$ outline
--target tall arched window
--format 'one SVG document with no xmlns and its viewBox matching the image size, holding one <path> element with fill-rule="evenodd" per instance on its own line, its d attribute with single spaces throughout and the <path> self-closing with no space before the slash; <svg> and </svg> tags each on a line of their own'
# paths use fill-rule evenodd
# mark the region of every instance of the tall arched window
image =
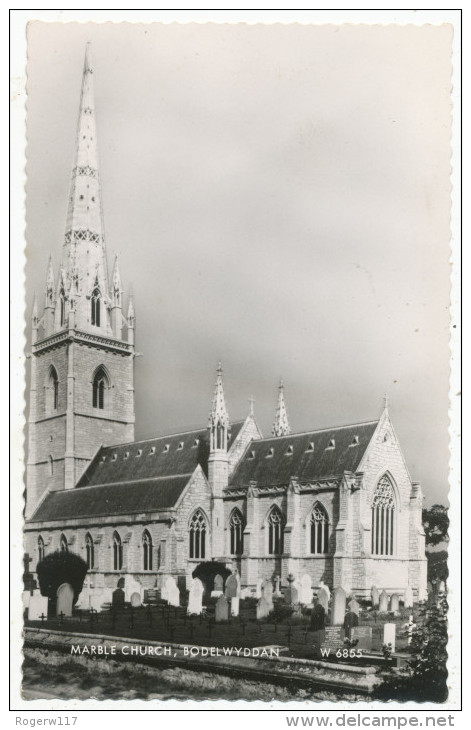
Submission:
<svg viewBox="0 0 471 730">
<path fill-rule="evenodd" d="M 372 536 L 371 551 L 373 555 L 393 555 L 395 548 L 395 513 L 396 503 L 393 485 L 389 477 L 385 474 L 379 481 L 374 494 L 372 505 L 372 527 L 371 532 Z"/>
<path fill-rule="evenodd" d="M 143 555 L 143 571 L 151 571 L 153 566 L 152 551 L 152 539 L 150 533 L 146 530 L 145 530 L 142 537 Z"/>
<path fill-rule="evenodd" d="M 38 538 L 38 562 L 43 560 L 45 556 L 45 546 L 44 541 L 41 535 L 39 535 Z"/>
<path fill-rule="evenodd" d="M 87 566 L 89 570 L 94 568 L 94 545 L 93 540 L 90 534 L 91 533 L 87 533 L 85 540 L 86 554 L 86 558 Z"/>
<path fill-rule="evenodd" d="M 329 532 L 328 516 L 324 507 L 320 504 L 316 502 L 310 516 L 310 550 L 311 554 L 324 554 L 328 552 Z"/>
<path fill-rule="evenodd" d="M 190 523 L 189 534 L 189 557 L 196 559 L 205 559 L 206 520 L 201 510 L 197 510 L 193 516 Z"/>
<path fill-rule="evenodd" d="M 100 326 L 101 304 L 101 297 L 100 292 L 98 287 L 95 287 L 92 293 L 91 298 L 91 324 L 95 326 Z"/>
<path fill-rule="evenodd" d="M 275 506 L 271 510 L 267 520 L 268 524 L 268 554 L 273 555 L 281 555 L 283 552 L 283 528 L 284 524 L 283 517 L 279 509 Z"/>
<path fill-rule="evenodd" d="M 234 509 L 230 518 L 230 549 L 231 555 L 242 555 L 243 551 L 243 537 L 244 523 L 242 514 L 239 509 Z"/>
<path fill-rule="evenodd" d="M 67 552 L 68 550 L 68 542 L 66 537 L 63 533 L 60 538 L 60 551 L 63 552 Z"/>
<path fill-rule="evenodd" d="M 47 409 L 49 412 L 57 410 L 58 406 L 59 386 L 59 382 L 57 372 L 54 366 L 50 366 L 46 392 Z"/>
<path fill-rule="evenodd" d="M 104 409 L 105 407 L 105 392 L 108 387 L 108 379 L 104 370 L 100 367 L 96 372 L 93 379 L 93 408 Z"/>
<path fill-rule="evenodd" d="M 119 534 L 115 531 L 113 535 L 113 570 L 122 570 L 123 562 L 123 548 L 121 539 Z"/>
</svg>

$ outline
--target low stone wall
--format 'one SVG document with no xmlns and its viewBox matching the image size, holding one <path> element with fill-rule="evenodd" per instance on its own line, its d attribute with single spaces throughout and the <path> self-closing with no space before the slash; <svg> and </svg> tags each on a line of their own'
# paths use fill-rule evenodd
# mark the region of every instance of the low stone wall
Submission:
<svg viewBox="0 0 471 730">
<path fill-rule="evenodd" d="M 212 671 L 233 676 L 283 683 L 297 683 L 301 686 L 324 687 L 336 693 L 348 692 L 368 696 L 381 681 L 376 667 L 363 667 L 283 656 L 284 647 L 260 647 L 248 649 L 246 656 L 243 647 L 218 648 L 151 641 L 142 641 L 120 637 L 32 628 L 26 628 L 24 632 L 25 646 L 49 648 L 74 656 L 80 655 L 106 658 L 111 657 L 117 660 L 137 662 L 159 666 L 166 665 L 183 667 L 195 671 Z M 229 654 L 230 649 L 239 649 L 239 654 L 234 651 Z"/>
</svg>

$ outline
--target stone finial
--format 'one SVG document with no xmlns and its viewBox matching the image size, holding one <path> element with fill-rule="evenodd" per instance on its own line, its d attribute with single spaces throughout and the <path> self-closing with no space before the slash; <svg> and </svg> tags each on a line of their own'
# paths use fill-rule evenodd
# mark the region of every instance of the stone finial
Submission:
<svg viewBox="0 0 471 730">
<path fill-rule="evenodd" d="M 280 377 L 278 400 L 274 424 L 273 427 L 272 432 L 274 436 L 285 436 L 291 434 L 291 428 L 289 424 L 287 412 L 284 397 L 284 386 L 283 381 Z"/>
<path fill-rule="evenodd" d="M 209 419 L 209 427 L 213 428 L 218 425 L 228 429 L 229 425 L 229 417 L 225 401 L 222 375 L 223 371 L 221 362 L 219 362 L 217 370 L 217 376 L 213 400 L 212 408 Z"/>
</svg>

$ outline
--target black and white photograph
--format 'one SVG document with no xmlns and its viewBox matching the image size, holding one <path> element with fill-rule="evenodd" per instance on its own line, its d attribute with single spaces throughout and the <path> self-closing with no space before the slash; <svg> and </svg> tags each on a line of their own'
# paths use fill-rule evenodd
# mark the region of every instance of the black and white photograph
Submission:
<svg viewBox="0 0 471 730">
<path fill-rule="evenodd" d="M 453 48 L 453 23 L 383 24 L 48 22 L 33 20 L 27 25 L 25 187 L 24 261 L 24 483 L 15 486 L 23 511 L 21 619 L 23 623 L 21 698 L 32 706 L 36 700 L 114 701 L 125 709 L 142 700 L 152 710 L 171 700 L 322 703 L 322 707 L 400 707 L 399 702 L 440 710 L 459 695 L 459 670 L 450 668 L 450 615 L 459 611 L 459 589 L 450 591 L 448 545 L 455 528 L 448 509 L 459 488 L 458 472 L 450 468 L 450 404 L 452 212 Z"/>
</svg>

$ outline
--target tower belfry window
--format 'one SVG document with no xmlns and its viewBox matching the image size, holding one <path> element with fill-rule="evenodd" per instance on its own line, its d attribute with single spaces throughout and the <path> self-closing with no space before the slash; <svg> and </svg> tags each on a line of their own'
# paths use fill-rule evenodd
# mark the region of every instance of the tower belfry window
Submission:
<svg viewBox="0 0 471 730">
<path fill-rule="evenodd" d="M 103 410 L 105 407 L 105 392 L 108 386 L 108 383 L 106 375 L 102 368 L 99 368 L 94 377 L 93 382 L 93 408 L 97 408 Z"/>
<path fill-rule="evenodd" d="M 100 292 L 97 286 L 92 292 L 91 301 L 91 324 L 98 327 L 100 326 L 101 310 L 101 301 Z"/>
</svg>

